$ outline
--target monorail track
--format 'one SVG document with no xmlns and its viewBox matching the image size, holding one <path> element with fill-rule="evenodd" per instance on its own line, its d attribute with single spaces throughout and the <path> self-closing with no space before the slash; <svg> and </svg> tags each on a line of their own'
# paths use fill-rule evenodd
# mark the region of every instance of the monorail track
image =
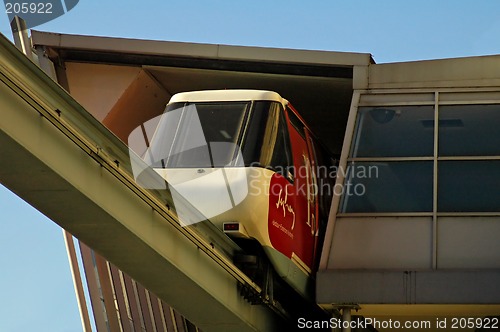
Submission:
<svg viewBox="0 0 500 332">
<path fill-rule="evenodd" d="M 0 37 L 0 108 L 2 113 L 0 124 L 0 155 L 10 162 L 1 164 L 0 181 L 51 219 L 86 243 L 183 314 L 204 331 L 244 331 L 275 330 L 287 322 L 270 306 L 252 306 L 239 295 L 238 284 L 242 284 L 260 294 L 263 290 L 236 267 L 231 258 L 231 245 L 219 240 L 221 233 L 203 234 L 211 231 L 200 224 L 196 227 L 182 227 L 178 221 L 168 191 L 156 192 L 138 186 L 131 175 L 127 147 L 91 116 L 59 86 L 21 53 L 5 37 Z M 185 302 L 186 292 L 191 300 Z M 191 213 L 198 213 L 192 208 Z"/>
</svg>

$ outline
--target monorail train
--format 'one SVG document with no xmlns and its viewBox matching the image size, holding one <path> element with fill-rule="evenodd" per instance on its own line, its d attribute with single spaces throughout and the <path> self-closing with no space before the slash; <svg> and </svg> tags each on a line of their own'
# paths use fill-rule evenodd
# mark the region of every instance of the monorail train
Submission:
<svg viewBox="0 0 500 332">
<path fill-rule="evenodd" d="M 315 137 L 291 104 L 276 92 L 251 90 L 213 90 L 178 93 L 171 98 L 151 140 L 146 162 L 158 173 L 182 196 L 251 255 L 262 253 L 277 275 L 304 297 L 311 297 L 311 278 L 316 270 L 332 196 L 333 180 L 328 171 L 335 161 Z"/>
</svg>

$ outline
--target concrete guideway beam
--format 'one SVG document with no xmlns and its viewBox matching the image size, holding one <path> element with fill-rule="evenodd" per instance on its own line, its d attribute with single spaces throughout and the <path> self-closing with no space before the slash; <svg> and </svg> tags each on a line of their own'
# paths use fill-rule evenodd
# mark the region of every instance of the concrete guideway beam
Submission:
<svg viewBox="0 0 500 332">
<path fill-rule="evenodd" d="M 0 38 L 0 181 L 14 192 L 130 275 L 179 311 L 204 331 L 275 331 L 283 321 L 269 308 L 262 306 L 252 306 L 240 296 L 237 287 L 238 270 L 230 265 L 224 257 L 209 249 L 203 241 L 187 231 L 175 226 L 174 214 L 165 213 L 144 190 L 132 183 L 124 172 L 107 155 L 101 155 L 98 145 L 72 128 L 64 121 L 65 115 L 80 111 L 67 94 L 4 38 Z"/>
</svg>

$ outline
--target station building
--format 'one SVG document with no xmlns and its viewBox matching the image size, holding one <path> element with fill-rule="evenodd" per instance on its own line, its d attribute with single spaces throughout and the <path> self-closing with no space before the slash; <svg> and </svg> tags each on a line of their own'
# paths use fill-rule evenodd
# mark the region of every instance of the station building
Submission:
<svg viewBox="0 0 500 332">
<path fill-rule="evenodd" d="M 336 196 L 332 207 L 317 285 L 317 301 L 325 306 L 359 302 L 365 315 L 386 316 L 393 309 L 400 315 L 427 317 L 443 316 L 468 317 L 498 315 L 500 294 L 494 285 L 499 278 L 500 244 L 497 238 L 500 231 L 498 198 L 500 138 L 497 128 L 500 120 L 500 56 L 475 57 L 388 64 L 370 65 L 360 80 L 354 80 L 354 90 L 343 145 L 340 166 L 353 172 L 339 172 L 337 184 L 357 186 L 362 189 L 362 195 L 343 193 Z M 360 168 L 372 168 L 372 173 L 356 175 Z"/>
</svg>

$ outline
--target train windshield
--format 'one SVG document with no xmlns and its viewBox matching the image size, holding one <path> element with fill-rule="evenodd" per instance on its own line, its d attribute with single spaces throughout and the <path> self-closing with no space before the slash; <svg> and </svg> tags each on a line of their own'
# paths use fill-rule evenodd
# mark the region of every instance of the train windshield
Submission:
<svg viewBox="0 0 500 332">
<path fill-rule="evenodd" d="M 157 128 L 145 157 L 146 161 L 155 168 L 206 168 L 235 166 L 286 167 L 290 164 L 289 141 L 281 104 L 276 102 L 260 101 L 253 102 L 215 102 L 193 103 L 177 103 L 168 105 L 166 110 L 159 121 Z"/>
<path fill-rule="evenodd" d="M 233 166 L 237 161 L 239 153 L 238 143 L 240 139 L 242 125 L 250 103 L 246 102 L 237 103 L 233 102 L 219 103 L 209 102 L 211 103 L 178 103 L 169 105 L 160 120 L 146 156 L 151 161 L 151 165 L 156 168 L 187 168 L 191 167 L 202 168 Z"/>
</svg>

